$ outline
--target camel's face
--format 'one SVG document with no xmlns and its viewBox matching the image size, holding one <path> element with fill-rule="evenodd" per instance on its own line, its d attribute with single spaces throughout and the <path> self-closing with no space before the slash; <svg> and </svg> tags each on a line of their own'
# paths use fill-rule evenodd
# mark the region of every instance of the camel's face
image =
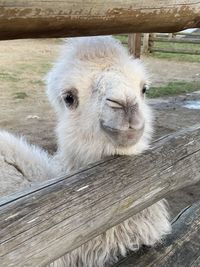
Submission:
<svg viewBox="0 0 200 267">
<path fill-rule="evenodd" d="M 147 86 L 144 81 L 137 78 L 133 79 L 132 77 L 128 78 L 127 76 L 122 73 L 118 73 L 112 69 L 111 71 L 107 71 L 101 74 L 96 86 L 100 92 L 101 109 L 99 111 L 99 122 L 100 128 L 109 140 L 116 146 L 123 146 L 121 147 L 131 146 L 135 145 L 140 139 L 143 134 L 145 127 L 145 113 L 143 112 L 143 108 L 144 96 Z"/>
<path fill-rule="evenodd" d="M 90 142 L 93 145 L 99 145 L 112 147 L 127 154 L 128 152 L 123 152 L 123 148 L 127 151 L 127 148 L 131 148 L 140 143 L 140 148 L 143 149 L 142 145 L 146 144 L 151 128 L 150 110 L 145 102 L 145 93 L 147 86 L 146 75 L 141 65 L 138 61 L 130 59 L 126 54 L 126 61 L 122 58 L 119 60 L 108 62 L 109 58 L 100 58 L 96 57 L 92 60 L 79 58 L 77 61 L 75 56 L 72 64 L 64 64 L 57 67 L 58 74 L 54 78 L 55 87 L 51 85 L 49 89 L 50 97 L 51 101 L 59 100 L 55 105 L 58 112 L 61 124 L 65 126 L 63 128 L 62 138 L 65 138 L 65 130 L 73 138 L 83 142 L 83 144 Z"/>
</svg>

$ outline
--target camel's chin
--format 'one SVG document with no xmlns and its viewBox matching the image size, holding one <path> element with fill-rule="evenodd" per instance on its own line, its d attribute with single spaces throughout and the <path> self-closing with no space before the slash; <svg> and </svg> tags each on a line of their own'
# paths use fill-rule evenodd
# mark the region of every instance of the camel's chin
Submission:
<svg viewBox="0 0 200 267">
<path fill-rule="evenodd" d="M 114 146 L 120 148 L 129 148 L 135 146 L 140 140 L 142 136 L 144 131 L 144 127 L 138 130 L 130 129 L 126 130 L 122 130 L 111 128 L 112 127 L 102 125 L 101 128 L 103 130 L 104 134 L 107 138 L 112 144 Z"/>
<path fill-rule="evenodd" d="M 145 138 L 140 138 L 134 145 L 128 146 L 115 146 L 115 154 L 120 155 L 136 155 L 140 154 L 149 148 L 149 141 L 144 139 Z"/>
</svg>

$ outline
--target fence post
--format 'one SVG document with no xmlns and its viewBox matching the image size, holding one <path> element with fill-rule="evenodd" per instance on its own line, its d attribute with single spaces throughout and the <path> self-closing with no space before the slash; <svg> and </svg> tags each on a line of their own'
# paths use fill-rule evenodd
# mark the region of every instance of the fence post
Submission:
<svg viewBox="0 0 200 267">
<path fill-rule="evenodd" d="M 149 52 L 149 38 L 150 34 L 148 33 L 144 33 L 143 37 L 143 41 L 142 52 L 144 54 L 148 54 Z"/>
<path fill-rule="evenodd" d="M 135 33 L 133 34 L 128 34 L 128 47 L 131 54 L 134 55 L 135 58 L 140 58 L 141 48 L 141 33 Z"/>
<path fill-rule="evenodd" d="M 155 33 L 150 33 L 149 36 L 149 53 L 153 52 L 152 51 L 152 47 L 153 49 L 154 42 L 153 38 L 157 36 L 156 35 Z"/>
</svg>

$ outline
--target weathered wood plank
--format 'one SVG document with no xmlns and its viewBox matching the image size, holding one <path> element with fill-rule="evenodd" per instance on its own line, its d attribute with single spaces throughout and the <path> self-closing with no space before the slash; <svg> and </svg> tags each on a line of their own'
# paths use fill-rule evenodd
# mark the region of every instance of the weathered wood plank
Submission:
<svg viewBox="0 0 200 267">
<path fill-rule="evenodd" d="M 195 267 L 199 266 L 200 260 L 200 201 L 192 206 L 182 211 L 173 223 L 173 230 L 172 234 L 167 237 L 162 244 L 160 244 L 153 248 L 146 248 L 137 253 L 133 253 L 114 266 L 117 267 L 156 267 Z"/>
<path fill-rule="evenodd" d="M 171 53 L 189 54 L 196 55 L 200 55 L 200 49 L 196 50 L 192 49 L 188 49 L 172 48 L 159 48 L 153 47 L 149 50 L 152 52 L 156 52 Z"/>
<path fill-rule="evenodd" d="M 151 34 L 147 33 L 145 35 L 144 33 L 143 40 L 143 45 L 142 50 L 143 54 L 148 54 L 149 52 L 149 35 Z"/>
<path fill-rule="evenodd" d="M 154 143 L 154 147 L 142 155 L 130 157 L 116 157 L 95 164 L 86 169 L 65 177 L 51 181 L 41 187 L 9 199 L 2 199 L 0 206 L 0 267 L 15 266 L 21 267 L 35 266 L 40 267 L 98 235 L 114 225 L 119 223 L 165 196 L 169 192 L 194 183 L 200 181 L 200 125 L 197 126 L 161 139 Z"/>
<path fill-rule="evenodd" d="M 165 38 L 155 37 L 151 39 L 153 40 L 151 41 L 158 42 L 165 42 L 169 43 L 167 42 L 174 43 L 189 43 L 196 44 L 200 44 L 200 37 L 199 39 L 195 38 L 197 39 L 191 38 L 182 38 L 180 39 L 172 37 L 174 38 Z"/>
<path fill-rule="evenodd" d="M 134 32 L 174 32 L 188 28 L 200 27 L 200 2 L 197 0 L 165 0 L 161 1 L 157 0 L 148 1 L 142 0 L 127 0 L 123 1 L 119 0 L 95 0 L 91 1 L 87 0 L 77 0 L 73 1 L 69 0 L 63 1 L 47 0 L 24 1 L 26 0 L 0 0 L 0 39 L 31 38 L 53 37 L 76 36 L 93 35 L 112 34 Z"/>
<path fill-rule="evenodd" d="M 140 58 L 141 48 L 141 34 L 139 33 L 135 33 L 133 34 L 129 34 L 128 37 L 128 46 L 130 54 L 131 54 L 136 58 Z"/>
</svg>

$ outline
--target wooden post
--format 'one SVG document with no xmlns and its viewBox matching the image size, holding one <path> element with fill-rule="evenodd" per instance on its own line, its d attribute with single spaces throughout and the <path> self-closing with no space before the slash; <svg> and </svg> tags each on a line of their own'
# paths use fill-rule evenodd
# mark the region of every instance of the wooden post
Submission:
<svg viewBox="0 0 200 267">
<path fill-rule="evenodd" d="M 128 34 L 128 44 L 129 52 L 133 55 L 134 55 L 135 58 L 140 58 L 141 48 L 141 33 L 136 33 L 132 34 Z"/>
<path fill-rule="evenodd" d="M 174 33 L 170 33 L 169 36 L 169 40 L 171 38 L 175 38 L 176 36 L 176 34 Z"/>
<path fill-rule="evenodd" d="M 157 35 L 153 33 L 152 32 L 149 36 L 149 53 L 151 53 L 153 48 L 154 42 L 154 37 Z"/>
<path fill-rule="evenodd" d="M 142 52 L 144 54 L 148 54 L 149 52 L 149 36 L 150 34 L 149 33 L 145 33 L 143 37 L 143 41 Z"/>
</svg>

